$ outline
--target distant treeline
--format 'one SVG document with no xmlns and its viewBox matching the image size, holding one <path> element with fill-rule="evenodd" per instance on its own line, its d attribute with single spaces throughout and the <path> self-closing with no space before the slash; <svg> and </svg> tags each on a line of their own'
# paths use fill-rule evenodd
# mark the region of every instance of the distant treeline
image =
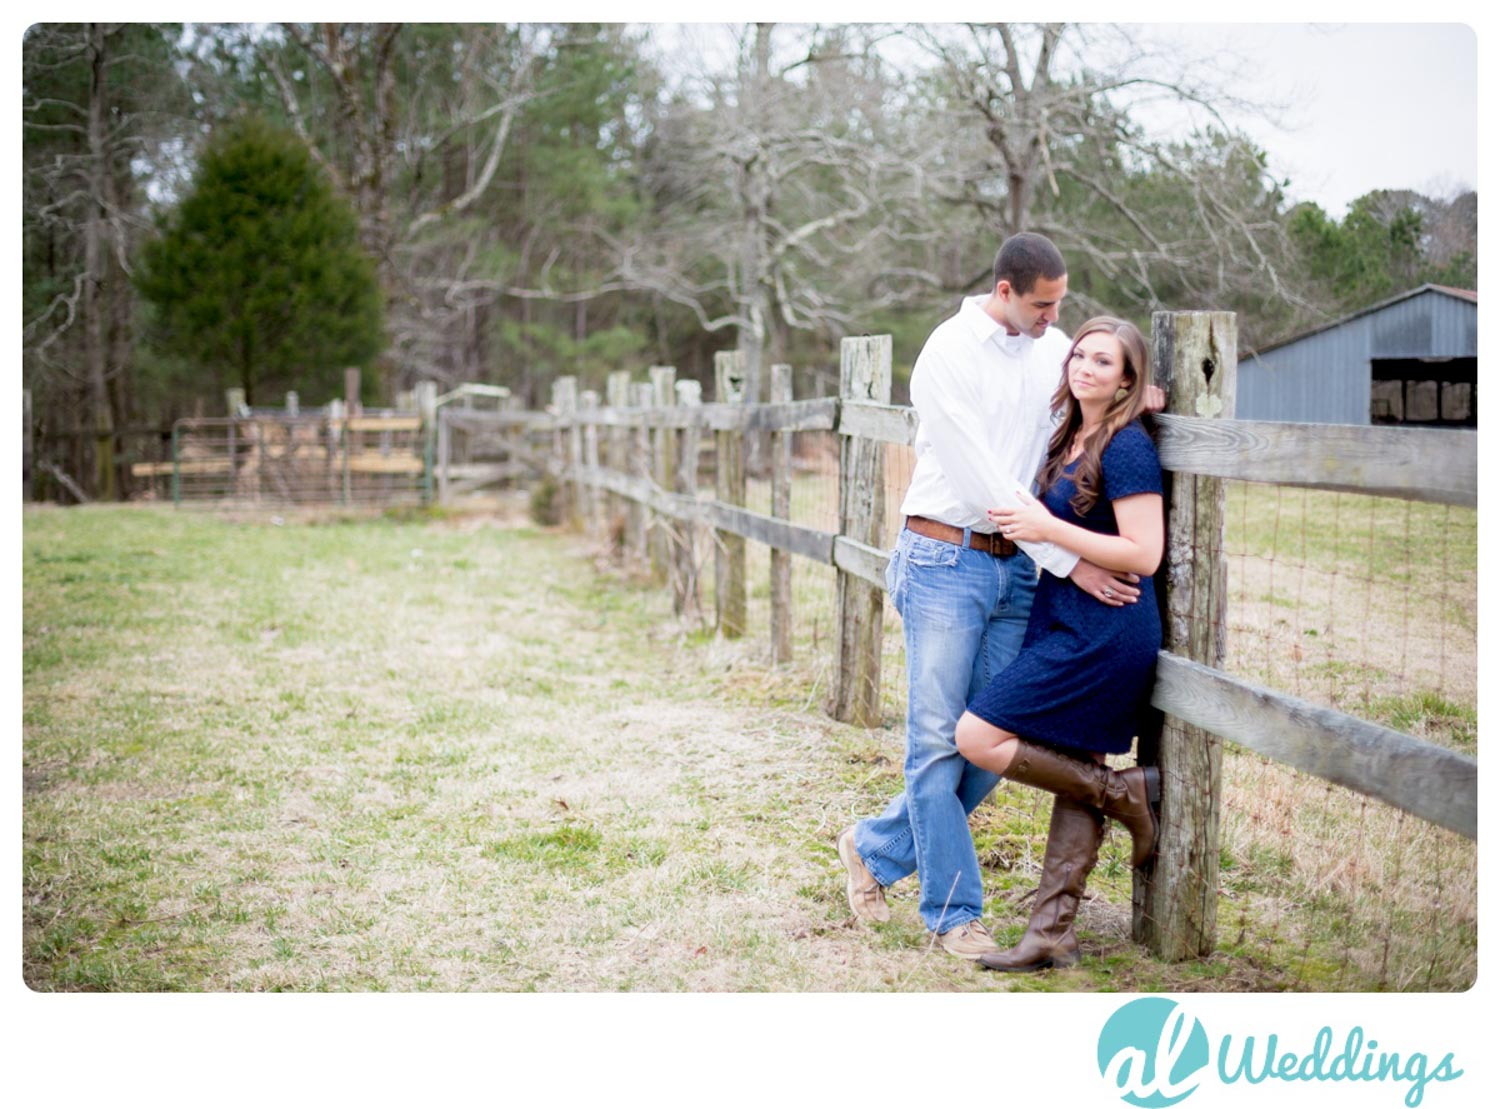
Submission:
<svg viewBox="0 0 1500 1109">
<path fill-rule="evenodd" d="M 244 388 L 251 403 L 275 403 L 290 389 L 314 406 L 340 393 L 343 367 L 363 367 L 367 403 L 386 402 L 421 379 L 504 383 L 535 404 L 562 372 L 600 390 L 609 371 L 670 363 L 682 377 L 708 378 L 714 350 L 740 348 L 757 394 L 773 361 L 828 373 L 844 334 L 892 332 L 899 378 L 933 321 L 982 284 L 999 239 L 1022 227 L 1052 235 L 1070 260 L 1067 326 L 1103 309 L 1144 321 L 1156 307 L 1234 309 L 1247 345 L 1266 343 L 1424 281 L 1475 287 L 1477 197 L 1375 191 L 1341 214 L 1290 203 L 1264 152 L 1206 111 L 1226 98 L 1210 59 L 1164 57 L 1123 29 L 1098 26 L 598 25 L 34 24 L 23 37 L 24 368 L 41 456 L 50 438 L 74 444 L 56 463 L 93 495 L 120 495 L 128 451 L 117 428 L 164 425 L 199 406 L 220 414 L 225 388 Z M 1169 136 L 1143 130 L 1129 88 L 1171 93 L 1201 124 Z"/>
</svg>

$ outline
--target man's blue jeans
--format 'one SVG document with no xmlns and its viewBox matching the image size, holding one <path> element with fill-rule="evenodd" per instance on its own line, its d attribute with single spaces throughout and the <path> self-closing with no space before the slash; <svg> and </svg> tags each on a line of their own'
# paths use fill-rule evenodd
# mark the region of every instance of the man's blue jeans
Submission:
<svg viewBox="0 0 1500 1109">
<path fill-rule="evenodd" d="M 920 914 L 929 931 L 944 932 L 982 916 L 983 885 L 967 817 L 998 783 L 999 776 L 968 763 L 956 750 L 955 727 L 969 700 L 1018 654 L 1036 587 L 1036 566 L 1023 551 L 1003 560 L 983 552 L 920 536 L 903 528 L 887 569 L 887 588 L 903 623 L 908 671 L 908 703 L 905 787 L 880 816 L 861 821 L 855 828 L 855 845 L 874 878 L 885 887 L 916 871 L 921 883 Z"/>
</svg>

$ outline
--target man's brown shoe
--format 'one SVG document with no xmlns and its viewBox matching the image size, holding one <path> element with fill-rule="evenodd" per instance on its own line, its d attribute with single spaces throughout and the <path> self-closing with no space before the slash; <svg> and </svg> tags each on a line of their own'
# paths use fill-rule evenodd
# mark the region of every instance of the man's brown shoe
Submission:
<svg viewBox="0 0 1500 1109">
<path fill-rule="evenodd" d="M 937 935 L 938 944 L 947 952 L 958 957 L 977 961 L 987 954 L 996 954 L 1001 950 L 986 928 L 979 920 L 972 920 L 964 924 Z"/>
<path fill-rule="evenodd" d="M 854 844 L 854 827 L 850 826 L 839 835 L 836 842 L 838 855 L 847 872 L 846 890 L 849 906 L 856 917 L 866 921 L 883 922 L 890 920 L 890 912 L 885 899 L 884 890 L 865 865 Z"/>
</svg>

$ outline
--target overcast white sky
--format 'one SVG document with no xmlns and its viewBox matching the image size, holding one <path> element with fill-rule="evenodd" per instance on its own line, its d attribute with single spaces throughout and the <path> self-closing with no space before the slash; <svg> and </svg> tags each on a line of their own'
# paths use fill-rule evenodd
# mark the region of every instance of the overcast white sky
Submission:
<svg viewBox="0 0 1500 1109">
<path fill-rule="evenodd" d="M 1273 167 L 1291 179 L 1290 194 L 1319 203 L 1329 214 L 1341 217 L 1350 201 L 1375 188 L 1409 188 L 1436 195 L 1478 186 L 1478 37 L 1472 28 L 1459 24 L 1179 24 L 1169 30 L 1186 44 L 1233 49 L 1251 61 L 1255 85 L 1245 91 L 1264 99 L 1277 98 L 1289 104 L 1279 128 L 1251 118 L 1237 121 L 1269 152 Z"/>
<path fill-rule="evenodd" d="M 1332 217 L 1343 217 L 1350 201 L 1372 190 L 1410 188 L 1436 196 L 1478 186 L 1478 34 L 1463 23 L 1169 23 L 1149 5 L 1082 5 L 1083 11 L 979 12 L 964 4 L 951 13 L 943 0 L 918 12 L 877 1 L 862 6 L 813 4 L 789 13 L 756 10 L 760 4 L 730 14 L 799 20 L 900 21 L 916 14 L 942 21 L 1002 15 L 1122 22 L 1157 20 L 1141 27 L 1150 39 L 1178 43 L 1190 57 L 1227 52 L 1238 58 L 1245 79 L 1234 87 L 1248 100 L 1285 105 L 1273 121 L 1263 116 L 1231 115 L 1229 120 L 1250 134 L 1268 154 L 1273 170 L 1290 181 L 1289 195 L 1319 203 Z M 679 59 L 686 64 L 724 65 L 732 55 L 722 27 L 678 24 L 661 30 L 660 40 L 678 44 Z M 1407 10 L 1445 19 L 1442 3 Z M 667 23 L 669 19 L 642 13 L 641 22 Z"/>
</svg>

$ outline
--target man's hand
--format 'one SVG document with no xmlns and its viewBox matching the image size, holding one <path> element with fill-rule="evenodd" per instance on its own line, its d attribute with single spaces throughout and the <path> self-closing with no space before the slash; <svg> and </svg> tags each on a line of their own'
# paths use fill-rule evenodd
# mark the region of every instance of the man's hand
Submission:
<svg viewBox="0 0 1500 1109">
<path fill-rule="evenodd" d="M 1081 558 L 1069 576 L 1075 585 L 1100 602 L 1112 607 L 1121 607 L 1126 604 L 1136 603 L 1141 592 L 1135 585 L 1140 579 L 1139 574 L 1110 571 Z"/>
<path fill-rule="evenodd" d="M 1163 391 L 1159 386 L 1152 384 L 1146 390 L 1144 402 L 1144 408 L 1145 412 L 1154 414 L 1162 411 L 1166 406 L 1166 397 Z"/>
</svg>

